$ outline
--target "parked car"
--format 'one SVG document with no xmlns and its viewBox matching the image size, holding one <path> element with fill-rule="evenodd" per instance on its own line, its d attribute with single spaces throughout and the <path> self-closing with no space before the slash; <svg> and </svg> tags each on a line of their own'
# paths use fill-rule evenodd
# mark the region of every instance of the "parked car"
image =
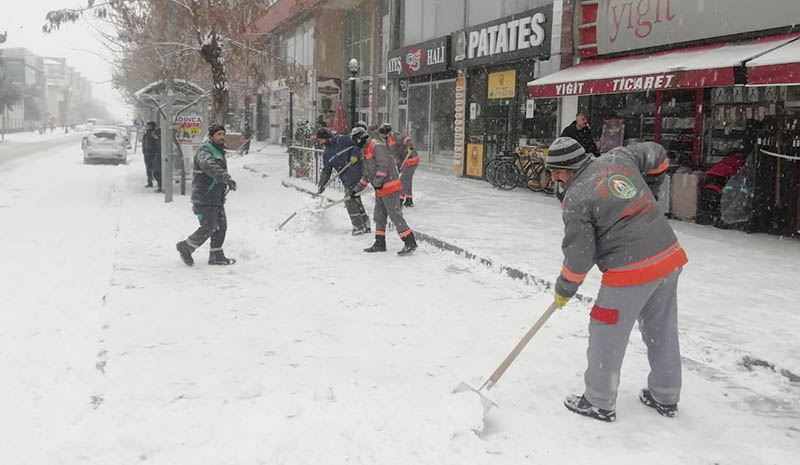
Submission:
<svg viewBox="0 0 800 465">
<path fill-rule="evenodd" d="M 84 164 L 99 162 L 109 162 L 117 164 L 127 164 L 127 151 L 125 143 L 125 136 L 119 129 L 111 127 L 97 127 L 92 129 L 88 136 L 84 137 L 82 143 Z"/>
<path fill-rule="evenodd" d="M 124 138 L 124 144 L 127 150 L 132 148 L 131 139 L 131 128 L 127 127 L 123 125 L 124 126 L 114 126 L 114 128 L 120 131 Z"/>
<path fill-rule="evenodd" d="M 84 124 L 79 124 L 74 127 L 75 132 L 76 131 L 87 131 L 88 129 L 86 125 Z"/>
</svg>

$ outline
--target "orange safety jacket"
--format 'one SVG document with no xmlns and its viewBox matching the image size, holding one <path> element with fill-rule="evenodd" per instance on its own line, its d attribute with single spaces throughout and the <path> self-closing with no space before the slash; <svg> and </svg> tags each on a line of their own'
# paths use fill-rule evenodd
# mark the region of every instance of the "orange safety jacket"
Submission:
<svg viewBox="0 0 800 465">
<path fill-rule="evenodd" d="M 372 184 L 376 191 L 376 196 L 380 198 L 402 190 L 402 186 L 397 168 L 387 145 L 372 138 L 363 149 L 363 177 L 361 181 L 362 185 Z"/>
</svg>

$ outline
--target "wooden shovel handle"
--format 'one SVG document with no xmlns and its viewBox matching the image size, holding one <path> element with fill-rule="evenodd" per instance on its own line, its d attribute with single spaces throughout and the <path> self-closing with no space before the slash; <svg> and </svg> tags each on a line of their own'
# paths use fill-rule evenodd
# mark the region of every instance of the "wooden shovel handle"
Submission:
<svg viewBox="0 0 800 465">
<path fill-rule="evenodd" d="M 554 312 L 557 309 L 555 301 L 550 306 L 544 313 L 525 334 L 511 352 L 489 378 L 489 386 L 492 386 L 497 383 L 502 376 L 532 338 Z"/>
</svg>

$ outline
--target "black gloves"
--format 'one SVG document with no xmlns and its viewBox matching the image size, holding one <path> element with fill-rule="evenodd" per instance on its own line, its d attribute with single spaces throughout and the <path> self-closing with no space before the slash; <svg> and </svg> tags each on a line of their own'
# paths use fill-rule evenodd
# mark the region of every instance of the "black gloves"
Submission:
<svg viewBox="0 0 800 465">
<path fill-rule="evenodd" d="M 352 193 L 351 198 L 353 198 L 357 197 L 359 193 L 363 191 L 366 187 L 367 186 L 361 183 L 359 183 L 352 187 Z"/>
<path fill-rule="evenodd" d="M 237 187 L 237 184 L 233 179 L 229 179 L 227 183 L 227 184 L 231 191 L 236 191 Z"/>
</svg>

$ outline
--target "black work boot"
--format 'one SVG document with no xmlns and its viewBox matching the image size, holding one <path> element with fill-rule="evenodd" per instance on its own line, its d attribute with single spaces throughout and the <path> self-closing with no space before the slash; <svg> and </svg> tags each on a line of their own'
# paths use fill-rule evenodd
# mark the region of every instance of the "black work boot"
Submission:
<svg viewBox="0 0 800 465">
<path fill-rule="evenodd" d="M 567 409 L 571 411 L 588 417 L 607 422 L 614 422 L 616 419 L 616 415 L 615 410 L 605 410 L 594 406 L 583 396 L 572 394 L 565 399 L 564 404 Z"/>
<path fill-rule="evenodd" d="M 371 247 L 364 249 L 364 252 L 370 253 L 381 252 L 386 252 L 386 245 L 385 236 L 377 236 L 376 234 L 374 243 Z"/>
<path fill-rule="evenodd" d="M 403 204 L 403 206 L 408 207 L 414 207 L 412 197 L 406 197 L 405 201 Z"/>
<path fill-rule="evenodd" d="M 176 243 L 176 247 L 180 255 L 181 260 L 188 266 L 192 266 L 194 263 L 192 256 L 194 249 L 186 240 Z"/>
<path fill-rule="evenodd" d="M 209 252 L 209 256 L 208 265 L 232 265 L 236 263 L 236 260 L 231 258 L 227 258 L 224 254 L 223 250 L 218 250 Z"/>
<path fill-rule="evenodd" d="M 403 238 L 404 243 L 404 247 L 397 253 L 400 256 L 405 256 L 410 254 L 418 247 L 414 236 L 412 232 L 409 235 Z"/>
<path fill-rule="evenodd" d="M 640 401 L 645 405 L 656 410 L 660 415 L 672 418 L 676 416 L 678 412 L 678 408 L 677 404 L 662 404 L 655 400 L 648 389 L 642 389 L 639 395 Z"/>
</svg>

